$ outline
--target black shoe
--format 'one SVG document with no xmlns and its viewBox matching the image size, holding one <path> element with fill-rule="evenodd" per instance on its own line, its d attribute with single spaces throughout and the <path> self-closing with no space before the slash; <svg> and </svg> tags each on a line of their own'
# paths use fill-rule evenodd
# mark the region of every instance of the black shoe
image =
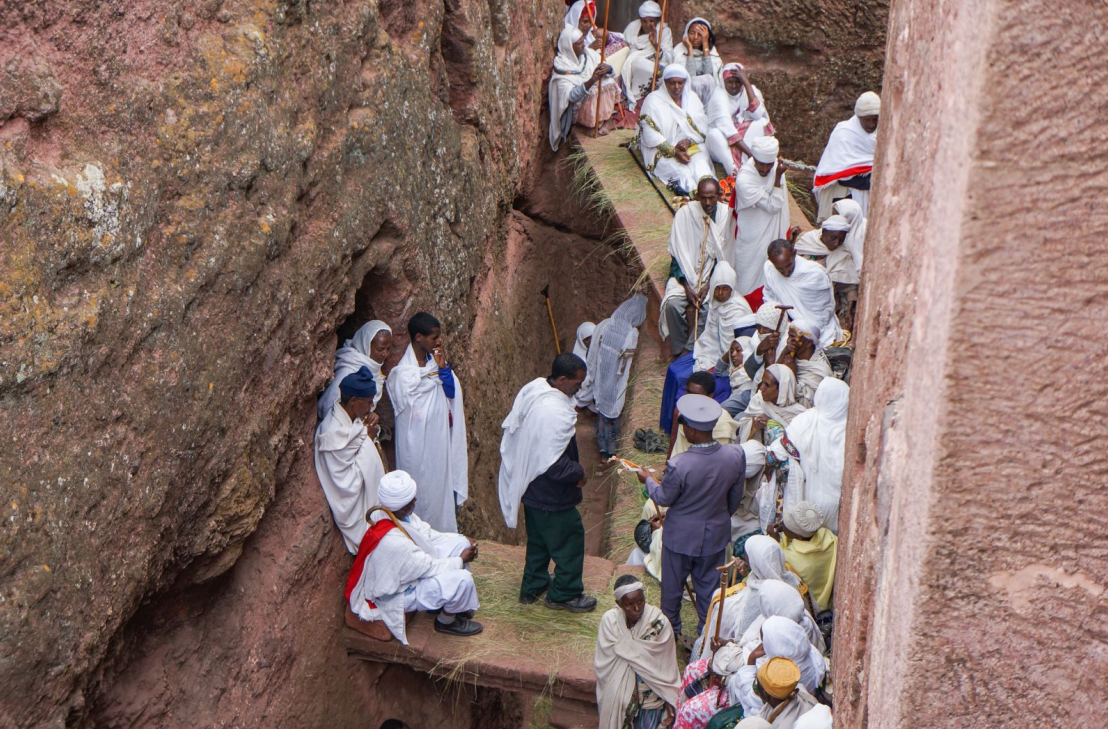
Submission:
<svg viewBox="0 0 1108 729">
<path fill-rule="evenodd" d="M 456 616 L 467 619 L 467 620 L 472 619 L 475 615 L 476 610 L 468 610 L 461 613 L 457 613 Z"/>
<path fill-rule="evenodd" d="M 544 595 L 548 590 L 553 580 L 553 576 L 550 574 L 547 584 L 541 588 L 536 593 L 529 595 L 525 595 L 521 594 L 519 598 L 520 604 L 529 605 L 536 603 L 540 597 Z"/>
<path fill-rule="evenodd" d="M 483 625 L 476 621 L 465 618 L 459 614 L 455 616 L 454 621 L 448 624 L 444 624 L 436 619 L 434 628 L 436 632 L 464 637 L 480 634 L 483 630 Z"/>
<path fill-rule="evenodd" d="M 550 599 L 549 596 L 544 599 L 544 605 L 548 608 L 558 610 L 567 610 L 574 613 L 584 613 L 593 611 L 596 607 L 598 600 L 594 597 L 584 595 L 580 595 L 572 599 L 562 602 L 555 602 Z"/>
</svg>

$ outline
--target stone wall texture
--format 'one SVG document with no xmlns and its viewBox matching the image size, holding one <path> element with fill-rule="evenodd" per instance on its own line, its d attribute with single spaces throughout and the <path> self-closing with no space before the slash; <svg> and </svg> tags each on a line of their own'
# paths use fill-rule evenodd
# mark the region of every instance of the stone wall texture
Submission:
<svg viewBox="0 0 1108 729">
<path fill-rule="evenodd" d="M 853 104 L 860 93 L 869 90 L 880 91 L 886 40 L 885 31 L 888 19 L 889 0 L 674 0 L 671 4 L 676 41 L 682 34 L 687 20 L 699 16 L 711 21 L 717 40 L 717 46 L 725 62 L 739 61 L 748 68 L 752 82 L 762 91 L 782 145 L 783 156 L 815 165 L 835 124 L 852 115 Z"/>
<path fill-rule="evenodd" d="M 472 412 L 474 501 L 462 522 L 479 535 L 496 534 L 495 457 L 499 421 L 518 385 L 547 368 L 553 346 L 539 289 L 549 281 L 562 325 L 613 307 L 629 288 L 618 258 L 597 254 L 593 281 L 573 266 L 600 245 L 597 229 L 582 236 L 527 212 L 534 171 L 549 163 L 541 106 L 561 6 L 488 0 L 388 2 L 329 0 L 185 0 L 118 2 L 25 0 L 0 3 L 0 414 L 6 446 L 0 450 L 0 687 L 0 726 L 360 725 L 384 714 L 380 677 L 345 660 L 339 636 L 342 577 L 349 563 L 310 471 L 314 396 L 328 380 L 339 324 L 373 312 L 399 324 L 422 307 L 439 313 Z"/>
<path fill-rule="evenodd" d="M 1027 0 L 964 3 L 896 1 L 893 6 L 861 307 L 862 319 L 853 375 L 836 608 L 835 664 L 836 728 L 859 728 L 1102 727 L 1108 725 L 1108 515 L 1104 357 L 1108 349 L 1108 271 L 1101 242 L 1108 233 L 1108 130 L 1107 7 L 1097 2 L 1047 6 Z M 1049 112 L 1027 102 L 1027 93 L 1046 72 L 1050 77 Z"/>
</svg>

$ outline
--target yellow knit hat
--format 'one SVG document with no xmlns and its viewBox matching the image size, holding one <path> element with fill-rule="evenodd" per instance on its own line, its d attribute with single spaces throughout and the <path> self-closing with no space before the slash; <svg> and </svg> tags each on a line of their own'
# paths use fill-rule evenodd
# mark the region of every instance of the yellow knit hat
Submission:
<svg viewBox="0 0 1108 729">
<path fill-rule="evenodd" d="M 801 678 L 800 670 L 793 661 L 782 657 L 774 657 L 763 663 L 757 670 L 757 680 L 759 684 L 766 693 L 775 698 L 782 699 L 788 698 L 796 688 Z"/>
</svg>

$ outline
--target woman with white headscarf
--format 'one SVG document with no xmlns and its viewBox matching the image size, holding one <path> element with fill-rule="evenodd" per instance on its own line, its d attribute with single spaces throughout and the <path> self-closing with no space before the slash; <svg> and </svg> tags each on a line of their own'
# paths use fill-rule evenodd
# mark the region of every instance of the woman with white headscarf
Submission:
<svg viewBox="0 0 1108 729">
<path fill-rule="evenodd" d="M 817 387 L 824 379 L 834 376 L 830 361 L 820 343 L 821 331 L 818 326 L 804 319 L 795 319 L 790 326 L 787 346 L 781 357 L 781 362 L 795 369 L 797 377 L 797 401 L 806 408 L 811 408 Z"/>
<path fill-rule="evenodd" d="M 325 418 L 339 398 L 339 386 L 344 376 L 358 371 L 364 366 L 368 367 L 373 374 L 377 390 L 374 400 L 374 409 L 384 393 L 385 378 L 382 368 L 391 351 L 392 339 L 392 330 L 384 321 L 372 320 L 361 327 L 352 338 L 347 340 L 335 355 L 334 377 L 317 402 L 317 415 L 320 420 Z"/>
<path fill-rule="evenodd" d="M 710 280 L 709 308 L 704 330 L 696 340 L 694 347 L 694 371 L 706 371 L 715 367 L 717 363 L 727 352 L 736 335 L 736 330 L 747 329 L 755 325 L 755 316 L 748 303 L 737 291 L 737 277 L 731 265 L 725 261 L 720 261 L 716 265 Z"/>
<path fill-rule="evenodd" d="M 639 116 L 640 148 L 646 167 L 654 176 L 679 194 L 688 195 L 694 192 L 700 179 L 714 174 L 706 147 L 707 117 L 701 100 L 691 89 L 688 72 L 680 64 L 671 64 L 664 69 L 660 86 L 646 97 Z"/>
<path fill-rule="evenodd" d="M 619 92 L 611 66 L 600 62 L 599 53 L 586 47 L 586 40 L 577 28 L 565 27 L 559 36 L 558 49 L 548 89 L 549 111 L 549 140 L 552 150 L 557 151 L 562 141 L 568 136 L 575 122 L 591 129 L 596 126 L 596 94 L 601 94 L 599 120 L 605 121 L 611 117 L 619 98 Z"/>
<path fill-rule="evenodd" d="M 783 505 L 786 510 L 796 503 L 806 501 L 815 503 L 824 519 L 824 525 L 833 533 L 838 534 L 838 519 L 844 462 L 846 417 L 849 401 L 849 386 L 840 380 L 826 377 L 816 390 L 812 409 L 798 415 L 785 428 L 786 443 L 780 438 L 768 447 L 773 460 L 791 460 Z"/>
<path fill-rule="evenodd" d="M 845 240 L 842 246 L 850 255 L 859 274 L 862 269 L 865 236 L 867 224 L 867 219 L 864 215 L 861 207 L 857 201 L 848 198 L 839 200 L 833 203 L 833 210 L 835 214 L 840 215 L 847 220 L 849 227 Z"/>
<path fill-rule="evenodd" d="M 762 709 L 762 701 L 754 693 L 752 689 L 758 668 L 765 662 L 777 657 L 790 659 L 800 670 L 800 683 L 808 693 L 813 694 L 823 682 L 826 672 L 826 663 L 821 652 L 811 644 L 803 628 L 794 621 L 786 617 L 774 616 L 766 619 L 761 626 L 761 648 L 754 651 L 753 655 L 758 655 L 754 664 L 744 666 L 737 671 L 738 679 L 730 684 L 729 698 L 732 703 L 742 703 L 745 715 L 754 716 Z"/>
<path fill-rule="evenodd" d="M 591 47 L 596 40 L 594 32 L 596 13 L 596 4 L 594 0 L 577 0 L 567 8 L 564 20 L 564 29 L 581 30 L 586 47 Z"/>
<path fill-rule="evenodd" d="M 746 409 L 740 418 L 740 442 L 759 437 L 766 446 L 774 442 L 789 424 L 806 409 L 796 401 L 796 376 L 790 368 L 782 364 L 773 364 L 765 369 L 757 391 L 752 397 Z"/>
<path fill-rule="evenodd" d="M 673 41 L 671 29 L 663 23 L 659 38 L 658 30 L 662 14 L 660 5 L 652 0 L 648 0 L 640 5 L 638 12 L 639 19 L 631 22 L 624 31 L 624 39 L 629 47 L 628 55 L 624 62 L 621 73 L 624 91 L 632 110 L 640 99 L 651 91 L 650 85 L 654 76 L 655 58 L 659 47 L 662 55 L 658 61 L 658 68 L 663 69 L 672 61 Z"/>
<path fill-rule="evenodd" d="M 686 24 L 682 42 L 675 47 L 673 63 L 683 66 L 690 75 L 692 88 L 704 104 L 707 104 L 713 92 L 719 83 L 719 76 L 722 62 L 715 44 L 715 37 L 709 22 L 703 18 L 697 17 L 692 19 Z"/>
<path fill-rule="evenodd" d="M 617 453 L 616 441 L 619 431 L 619 419 L 624 406 L 632 359 L 638 343 L 638 328 L 645 322 L 647 298 L 638 293 L 619 306 L 610 318 L 603 321 L 596 327 L 588 354 L 586 384 L 590 388 L 597 415 L 597 429 L 598 447 L 602 458 L 607 458 Z"/>
<path fill-rule="evenodd" d="M 751 154 L 749 145 L 756 139 L 774 133 L 760 90 L 751 84 L 742 65 L 738 63 L 730 63 L 723 66 L 720 73 L 721 82 L 712 92 L 707 103 L 709 126 L 707 141 L 712 159 L 722 165 L 729 176 L 734 176 L 741 165 Z"/>
<path fill-rule="evenodd" d="M 583 322 L 577 330 L 573 353 L 587 363 L 593 335 L 598 325 L 591 322 Z M 575 397 L 575 403 L 577 407 L 589 407 L 593 401 L 591 393 L 591 382 L 587 388 L 584 382 Z"/>
</svg>

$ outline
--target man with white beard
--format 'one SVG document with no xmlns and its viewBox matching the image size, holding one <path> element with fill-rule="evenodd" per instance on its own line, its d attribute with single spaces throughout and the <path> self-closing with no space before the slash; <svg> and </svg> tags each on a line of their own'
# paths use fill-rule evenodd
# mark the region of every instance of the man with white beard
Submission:
<svg viewBox="0 0 1108 729">
<path fill-rule="evenodd" d="M 316 472 L 335 520 L 349 552 L 355 554 L 368 526 L 365 520 L 366 510 L 376 503 L 378 484 L 385 471 L 374 439 L 378 431 L 378 416 L 372 410 L 377 390 L 373 373 L 364 365 L 357 371 L 347 375 L 340 382 L 337 400 L 317 427 L 314 442 L 314 456 Z"/>
</svg>

